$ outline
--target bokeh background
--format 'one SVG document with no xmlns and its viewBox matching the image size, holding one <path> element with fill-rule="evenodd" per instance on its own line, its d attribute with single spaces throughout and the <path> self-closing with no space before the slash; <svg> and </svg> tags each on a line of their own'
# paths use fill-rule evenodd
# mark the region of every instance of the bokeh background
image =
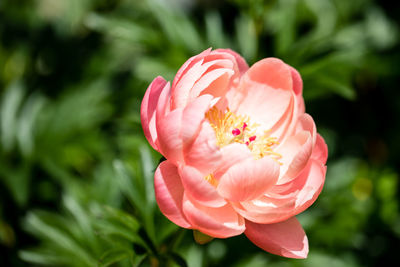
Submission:
<svg viewBox="0 0 400 267">
<path fill-rule="evenodd" d="M 400 245 L 399 182 L 400 160 L 400 58 L 399 7 L 393 5 L 393 1 L 362 0 L 129 0 L 0 0 L 0 266 L 212 266 L 268 266 L 279 267 L 302 266 L 382 266 L 397 262 Z M 242 236 L 198 245 L 193 240 L 192 231 L 178 228 L 163 217 L 155 204 L 152 180 L 154 171 L 161 157 L 146 142 L 141 129 L 139 111 L 141 99 L 149 83 L 159 74 L 171 81 L 178 69 L 187 59 L 209 47 L 235 49 L 251 64 L 264 57 L 278 57 L 298 69 L 304 79 L 304 94 L 307 112 L 312 115 L 329 148 L 328 171 L 324 190 L 314 205 L 298 217 L 306 230 L 310 244 L 310 254 L 307 260 L 286 259 L 263 252 Z"/>
</svg>

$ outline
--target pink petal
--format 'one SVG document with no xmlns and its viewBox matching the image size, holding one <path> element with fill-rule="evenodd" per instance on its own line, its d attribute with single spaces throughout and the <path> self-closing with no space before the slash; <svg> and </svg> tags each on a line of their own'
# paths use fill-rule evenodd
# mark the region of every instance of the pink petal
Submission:
<svg viewBox="0 0 400 267">
<path fill-rule="evenodd" d="M 326 166 L 314 160 L 310 160 L 311 162 L 310 167 L 307 172 L 300 174 L 295 182 L 292 187 L 295 188 L 301 188 L 300 192 L 297 194 L 295 203 L 296 213 L 297 214 L 301 213 L 314 203 L 317 198 L 322 190 L 324 184 L 326 173 Z"/>
<path fill-rule="evenodd" d="M 278 143 L 282 143 L 288 138 L 294 134 L 298 119 L 298 111 L 296 107 L 296 102 L 294 98 L 294 94 L 292 91 L 292 95 L 291 100 L 287 109 L 280 119 L 270 128 L 270 135 L 278 138 Z"/>
<path fill-rule="evenodd" d="M 312 142 L 313 146 L 315 145 L 316 141 L 317 132 L 316 131 L 316 127 L 313 119 L 309 114 L 305 113 L 301 115 L 300 115 L 298 119 L 297 131 L 306 131 L 310 132 L 313 140 Z"/>
<path fill-rule="evenodd" d="M 307 166 L 305 168 L 296 178 L 286 184 L 273 186 L 269 189 L 267 194 L 255 200 L 233 204 L 235 210 L 245 218 L 254 222 L 265 224 L 274 223 L 285 220 L 302 212 L 314 203 L 321 191 L 324 183 L 326 171 L 326 167 L 313 159 L 310 159 Z"/>
<path fill-rule="evenodd" d="M 240 234 L 244 232 L 245 228 L 245 224 L 243 218 L 237 214 L 230 204 L 226 204 L 225 206 L 215 208 L 204 206 L 192 199 L 189 199 L 185 193 L 183 203 L 183 210 L 186 217 L 194 228 L 210 236 L 221 238 L 225 238 L 235 236 Z"/>
<path fill-rule="evenodd" d="M 184 166 L 181 172 L 181 176 L 183 185 L 185 189 L 186 194 L 190 194 L 190 196 L 203 205 L 211 207 L 221 207 L 227 204 L 224 198 L 223 198 L 217 193 L 216 188 L 212 185 L 206 180 L 206 176 L 195 168 L 190 166 Z"/>
<path fill-rule="evenodd" d="M 250 68 L 247 72 L 247 74 L 251 80 L 256 82 L 260 84 L 267 85 L 275 89 L 281 89 L 291 91 L 293 86 L 291 72 L 289 67 L 284 62 L 279 59 L 275 58 L 267 58 L 257 62 L 252 66 Z"/>
<path fill-rule="evenodd" d="M 183 161 L 183 150 L 191 145 L 200 130 L 202 121 L 204 120 L 204 116 L 210 105 L 212 98 L 210 95 L 204 95 L 197 98 L 183 109 L 181 107 L 170 112 L 163 117 L 161 116 L 157 116 L 156 125 L 158 136 L 158 146 L 160 149 L 162 154 L 168 159 L 174 162 Z"/>
<path fill-rule="evenodd" d="M 237 143 L 233 143 L 224 147 L 220 149 L 222 156 L 217 169 L 214 173 L 215 178 L 218 180 L 221 178 L 230 167 L 243 161 L 248 159 L 252 159 L 253 157 L 252 153 L 251 152 L 246 145 Z"/>
<path fill-rule="evenodd" d="M 190 228 L 191 226 L 183 213 L 182 204 L 184 190 L 182 185 L 180 179 L 176 166 L 172 164 L 167 160 L 160 163 L 155 173 L 154 181 L 155 193 L 156 200 L 161 211 L 167 218 L 176 224 L 182 227 L 186 228 Z"/>
<path fill-rule="evenodd" d="M 308 239 L 301 225 L 295 217 L 294 217 L 282 222 L 271 224 L 258 224 L 246 220 L 246 228 L 245 235 L 256 245 L 262 249 L 270 253 L 290 258 L 298 258 L 303 259 L 307 257 L 308 253 Z"/>
<path fill-rule="evenodd" d="M 146 138 L 152 147 L 156 150 L 159 148 L 156 145 L 157 134 L 155 125 L 156 115 L 156 110 L 157 104 L 159 100 L 160 95 L 167 83 L 161 76 L 157 76 L 152 82 L 147 89 L 141 104 L 141 120 L 144 133 Z"/>
<path fill-rule="evenodd" d="M 211 102 L 213 98 L 211 95 L 202 95 L 194 100 L 194 101 L 188 104 L 184 109 L 182 115 L 182 122 L 176 126 L 181 125 L 181 136 L 183 143 L 185 147 L 191 144 L 194 139 L 198 134 L 200 130 L 201 124 L 204 119 L 206 111 L 210 108 Z"/>
<path fill-rule="evenodd" d="M 211 48 L 204 50 L 203 52 L 197 55 L 192 57 L 184 63 L 178 71 L 173 81 L 172 87 L 175 88 L 177 83 L 179 82 L 184 74 L 193 67 L 193 65 L 206 56 L 210 54 L 211 50 Z"/>
<path fill-rule="evenodd" d="M 208 122 L 203 122 L 199 133 L 192 145 L 185 151 L 185 161 L 186 165 L 195 166 L 200 172 L 208 174 L 213 172 L 217 167 L 220 163 L 222 156 L 220 149 L 217 145 L 214 131 Z"/>
<path fill-rule="evenodd" d="M 291 180 L 297 176 L 299 172 L 303 170 L 307 163 L 310 157 L 313 150 L 312 137 L 310 132 L 302 131 L 293 136 L 289 137 L 283 144 L 276 149 L 276 152 L 283 156 L 279 161 L 283 164 L 281 167 L 281 175 L 279 179 L 278 184 L 282 184 L 287 182 Z"/>
<path fill-rule="evenodd" d="M 187 70 L 185 74 L 183 74 L 180 80 L 175 85 L 172 89 L 171 96 L 171 103 L 172 109 L 181 108 L 185 107 L 188 104 L 190 92 L 194 85 L 197 80 L 203 75 L 206 70 L 203 65 L 203 58 L 194 64 L 191 68 Z"/>
<path fill-rule="evenodd" d="M 158 146 L 161 150 L 161 153 L 169 160 L 173 162 L 177 162 L 182 160 L 183 156 L 183 146 L 182 139 L 180 135 L 180 131 L 182 126 L 182 117 L 183 109 L 176 109 L 171 112 L 161 119 L 157 119 L 156 124 L 158 135 Z"/>
<path fill-rule="evenodd" d="M 257 198 L 266 192 L 268 188 L 275 184 L 279 176 L 279 164 L 270 157 L 267 156 L 257 160 L 249 159 L 234 165 L 231 167 L 220 177 L 217 189 L 220 195 L 232 201 L 244 201 Z"/>
<path fill-rule="evenodd" d="M 250 79 L 247 73 L 241 78 L 238 88 L 229 91 L 226 96 L 230 110 L 231 110 L 238 115 L 246 115 L 250 117 L 253 123 L 254 122 L 262 124 L 263 130 L 270 130 L 276 123 L 280 121 L 283 116 L 287 116 L 292 114 L 292 112 L 287 113 L 289 107 L 294 93 L 288 90 L 276 89 L 265 84 L 261 84 Z"/>
<path fill-rule="evenodd" d="M 303 84 L 303 82 L 299 73 L 297 70 L 290 66 L 289 66 L 291 73 L 293 85 L 293 90 L 295 93 L 298 105 L 299 113 L 301 114 L 305 112 L 305 107 L 304 100 L 302 96 Z"/>
<path fill-rule="evenodd" d="M 227 89 L 232 75 L 238 76 L 237 70 L 237 66 L 235 66 L 235 58 L 230 54 L 206 50 L 206 51 L 195 57 L 190 59 L 178 72 L 177 76 L 174 80 L 173 84 L 171 97 L 172 101 L 172 108 L 174 109 L 183 107 L 204 90 L 203 94 L 211 94 L 215 96 L 221 96 Z"/>
<path fill-rule="evenodd" d="M 220 97 L 224 95 L 229 88 L 230 79 L 234 73 L 232 69 L 222 68 L 218 68 L 204 74 L 195 84 L 192 89 L 190 93 L 190 97 L 192 98 L 196 97 L 201 94 L 209 94 L 215 97 Z"/>
<path fill-rule="evenodd" d="M 323 164 L 325 164 L 327 160 L 328 154 L 328 148 L 323 138 L 318 134 L 317 133 L 316 143 L 314 147 L 313 152 L 311 156 L 314 160 L 315 159 Z"/>
<path fill-rule="evenodd" d="M 239 71 L 241 74 L 245 73 L 248 69 L 249 68 L 244 58 L 237 53 L 230 49 L 217 49 L 214 51 L 219 52 L 228 53 L 232 55 L 235 59 L 238 66 Z"/>
</svg>

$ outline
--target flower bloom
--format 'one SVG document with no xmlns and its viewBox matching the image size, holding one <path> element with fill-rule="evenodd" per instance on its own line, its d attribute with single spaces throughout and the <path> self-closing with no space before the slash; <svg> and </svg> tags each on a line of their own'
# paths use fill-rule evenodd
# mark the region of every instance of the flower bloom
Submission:
<svg viewBox="0 0 400 267">
<path fill-rule="evenodd" d="M 303 229 L 295 216 L 309 207 L 316 199 L 323 187 L 326 171 L 327 147 L 322 137 L 318 134 L 312 117 L 305 112 L 302 90 L 302 81 L 298 71 L 276 58 L 267 58 L 257 62 L 250 69 L 242 57 L 233 51 L 225 49 L 209 49 L 188 60 L 178 71 L 171 85 L 161 77 L 155 78 L 146 91 L 141 107 L 141 120 L 145 135 L 151 146 L 166 158 L 157 168 L 154 179 L 156 199 L 162 213 L 173 222 L 181 227 L 198 230 L 207 235 L 218 238 L 226 238 L 244 233 L 254 244 L 271 253 L 292 258 L 305 258 L 308 253 L 308 241 Z"/>
</svg>

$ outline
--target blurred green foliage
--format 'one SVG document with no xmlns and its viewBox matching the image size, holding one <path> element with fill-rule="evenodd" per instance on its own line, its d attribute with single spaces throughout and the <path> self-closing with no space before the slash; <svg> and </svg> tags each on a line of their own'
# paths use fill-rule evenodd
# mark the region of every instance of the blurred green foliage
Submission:
<svg viewBox="0 0 400 267">
<path fill-rule="evenodd" d="M 371 266 L 396 261 L 397 248 L 400 244 L 399 185 L 400 154 L 399 121 L 400 114 L 398 80 L 400 73 L 399 24 L 394 20 L 400 16 L 399 8 L 387 1 L 357 0 L 233 0 L 229 1 L 183 0 L 35 0 L 1 0 L 0 6 L 0 266 L 46 265 L 51 266 L 153 266 L 168 264 L 174 266 Z M 152 180 L 160 156 L 149 148 L 142 134 L 139 111 L 141 98 L 152 79 L 160 74 L 170 81 L 182 63 L 191 56 L 209 48 L 231 48 L 242 54 L 251 64 L 264 57 L 279 57 L 299 70 L 303 78 L 307 110 L 314 118 L 329 147 L 328 171 L 325 188 L 316 203 L 299 217 L 309 237 L 311 251 L 307 260 L 290 260 L 264 253 L 242 236 L 200 245 L 194 243 L 191 231 L 180 229 L 162 216 L 155 204 Z"/>
</svg>

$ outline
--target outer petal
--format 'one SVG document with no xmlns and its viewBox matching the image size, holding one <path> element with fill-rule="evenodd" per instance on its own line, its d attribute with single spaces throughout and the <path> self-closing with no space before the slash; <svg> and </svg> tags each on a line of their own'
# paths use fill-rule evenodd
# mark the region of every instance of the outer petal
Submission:
<svg viewBox="0 0 400 267">
<path fill-rule="evenodd" d="M 267 85 L 273 88 L 278 89 L 278 88 L 291 91 L 293 86 L 290 68 L 284 62 L 279 59 L 275 58 L 267 58 L 262 60 L 261 60 L 256 63 L 248 70 L 247 74 L 251 80 L 261 84 Z"/>
<path fill-rule="evenodd" d="M 282 184 L 287 182 L 296 177 L 300 172 L 306 166 L 311 155 L 313 151 L 313 149 L 316 139 L 316 129 L 315 124 L 311 116 L 307 114 L 302 114 L 299 118 L 297 127 L 297 131 L 294 135 L 290 136 L 284 141 L 281 144 L 275 151 L 281 155 L 282 155 L 281 161 L 283 164 L 281 167 L 281 175 L 278 184 Z"/>
<path fill-rule="evenodd" d="M 248 69 L 249 68 L 244 58 L 237 53 L 230 49 L 216 49 L 215 51 L 221 52 L 228 53 L 235 57 L 239 70 L 241 74 L 245 73 Z"/>
<path fill-rule="evenodd" d="M 183 161 L 183 157 L 184 149 L 188 148 L 194 141 L 200 130 L 202 122 L 204 119 L 204 115 L 210 106 L 212 98 L 210 95 L 204 95 L 199 97 L 184 108 L 179 108 L 171 111 L 163 117 L 157 115 L 156 127 L 158 135 L 158 146 L 161 150 L 161 153 L 168 159 L 175 163 Z"/>
<path fill-rule="evenodd" d="M 324 164 L 326 163 L 328 155 L 328 149 L 326 144 L 324 140 L 321 135 L 317 134 L 316 143 L 314 147 L 313 152 L 311 156 L 314 159 Z"/>
<path fill-rule="evenodd" d="M 211 48 L 208 48 L 201 53 L 197 55 L 192 57 L 184 63 L 178 71 L 173 81 L 172 87 L 175 87 L 177 83 L 181 80 L 182 76 L 196 63 L 211 52 Z"/>
<path fill-rule="evenodd" d="M 264 157 L 257 160 L 249 159 L 234 165 L 230 168 L 220 177 L 217 189 L 220 195 L 232 201 L 244 201 L 257 198 L 264 194 L 268 188 L 275 184 L 279 176 L 279 164 L 269 157 Z"/>
<path fill-rule="evenodd" d="M 317 136 L 316 127 L 313 119 L 309 114 L 305 113 L 301 115 L 300 115 L 298 119 L 297 132 L 300 131 L 306 131 L 310 132 L 313 140 L 312 144 L 314 145 L 316 141 L 316 134 Z"/>
<path fill-rule="evenodd" d="M 293 180 L 285 184 L 272 186 L 267 194 L 256 200 L 238 203 L 233 204 L 236 211 L 248 220 L 258 223 L 266 224 L 279 222 L 287 219 L 300 213 L 309 207 L 316 199 L 320 193 L 324 183 L 326 171 L 326 167 L 313 159 L 310 159 L 309 163 L 303 171 Z"/>
<path fill-rule="evenodd" d="M 184 166 L 181 172 L 182 182 L 186 193 L 189 194 L 194 199 L 203 205 L 213 207 L 219 207 L 223 206 L 227 204 L 226 200 L 220 196 L 213 185 L 205 179 L 206 176 L 195 168 L 190 166 Z"/>
<path fill-rule="evenodd" d="M 228 89 L 232 76 L 234 79 L 239 76 L 239 70 L 235 58 L 232 54 L 219 51 L 213 51 L 207 50 L 187 61 L 178 72 L 177 76 L 174 80 L 172 88 L 171 100 L 172 108 L 181 108 L 185 106 L 189 103 L 196 97 L 201 94 L 210 94 L 216 97 L 223 96 Z"/>
<path fill-rule="evenodd" d="M 182 227 L 190 229 L 191 225 L 188 221 L 183 213 L 182 207 L 182 203 L 184 191 L 176 166 L 166 160 L 161 163 L 158 167 L 155 173 L 155 178 L 154 182 L 155 190 L 155 194 L 156 200 L 161 211 L 167 218 L 176 224 Z"/>
<path fill-rule="evenodd" d="M 308 254 L 308 239 L 301 225 L 295 217 L 293 217 L 285 221 L 273 224 L 259 224 L 248 221 L 246 221 L 246 228 L 245 235 L 256 245 L 262 249 L 273 254 L 291 258 L 306 258 Z"/>
<path fill-rule="evenodd" d="M 208 72 L 201 77 L 195 84 L 191 90 L 190 95 L 191 98 L 194 98 L 201 94 L 210 94 L 216 97 L 220 97 L 225 94 L 229 87 L 230 79 L 234 73 L 233 69 L 225 68 L 218 68 Z"/>
<path fill-rule="evenodd" d="M 183 202 L 183 210 L 186 217 L 192 225 L 194 229 L 197 229 L 202 232 L 208 235 L 219 238 L 225 238 L 235 236 L 240 234 L 244 232 L 245 226 L 244 219 L 239 215 L 235 211 L 230 204 L 226 204 L 226 205 L 222 207 L 214 208 L 204 206 L 197 202 L 188 198 L 185 194 Z"/>
<path fill-rule="evenodd" d="M 167 83 L 161 76 L 157 76 L 152 82 L 149 86 L 142 101 L 141 106 L 141 121 L 144 133 L 146 138 L 152 147 L 156 150 L 159 150 L 156 144 L 157 134 L 155 125 L 156 115 L 156 110 L 157 104 L 159 100 L 160 95 L 163 89 Z"/>
<path fill-rule="evenodd" d="M 282 184 L 287 182 L 291 180 L 297 176 L 300 171 L 302 171 L 307 164 L 313 150 L 312 137 L 310 133 L 304 131 L 299 133 L 294 136 L 289 137 L 281 146 L 277 148 L 276 152 L 283 156 L 280 160 L 283 165 L 281 167 L 281 175 L 279 179 L 278 184 Z"/>
<path fill-rule="evenodd" d="M 180 135 L 180 131 L 182 126 L 182 117 L 183 109 L 176 109 L 171 112 L 161 119 L 157 118 L 156 124 L 158 136 L 158 146 L 161 150 L 161 153 L 169 160 L 175 163 L 182 160 L 183 154 L 183 144 L 182 139 Z"/>
<path fill-rule="evenodd" d="M 297 70 L 290 66 L 289 66 L 291 73 L 293 84 L 293 90 L 295 93 L 297 99 L 299 114 L 301 114 L 305 112 L 305 107 L 304 100 L 302 96 L 303 84 L 303 82 L 299 73 Z"/>
</svg>

